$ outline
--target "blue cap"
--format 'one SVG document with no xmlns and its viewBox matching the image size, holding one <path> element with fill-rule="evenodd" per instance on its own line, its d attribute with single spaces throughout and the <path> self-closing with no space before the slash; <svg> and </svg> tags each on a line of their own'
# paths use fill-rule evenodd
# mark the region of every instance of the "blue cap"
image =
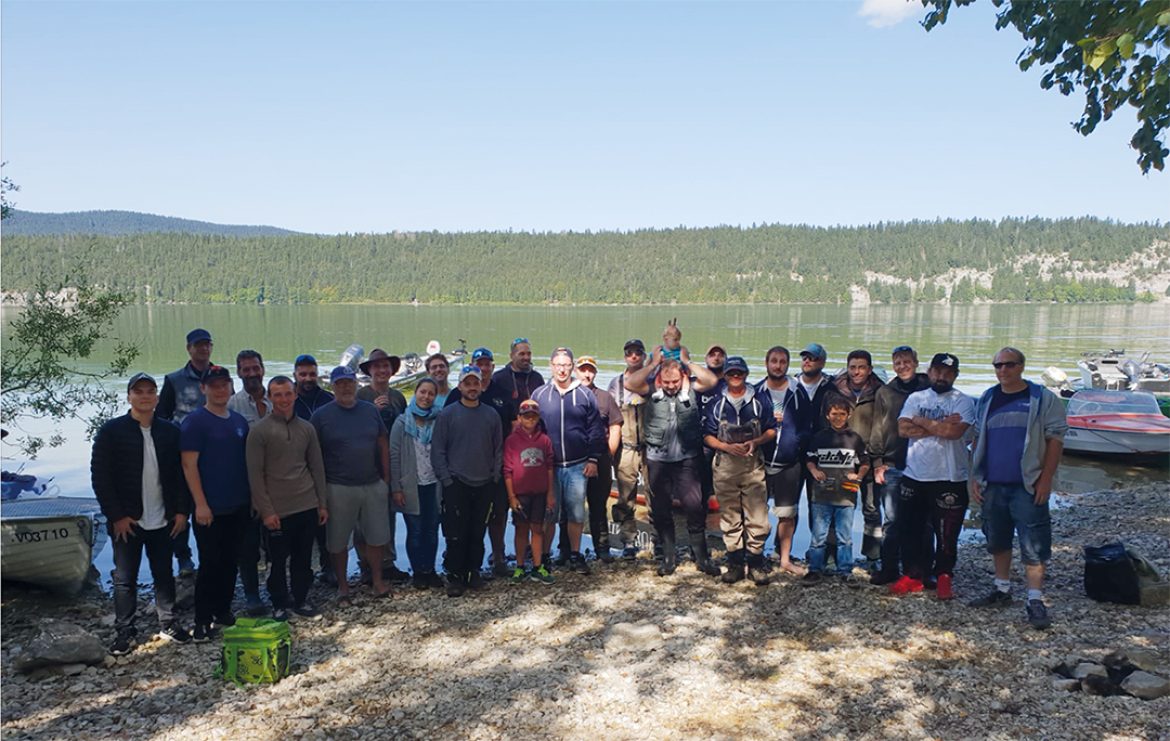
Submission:
<svg viewBox="0 0 1170 741">
<path fill-rule="evenodd" d="M 479 367 L 474 365 L 464 365 L 459 374 L 459 383 L 461 383 L 465 378 L 473 376 L 482 382 L 483 378 L 483 374 Z"/>
<path fill-rule="evenodd" d="M 726 375 L 732 372 L 741 372 L 746 376 L 749 371 L 748 366 L 743 357 L 739 356 L 731 356 L 727 358 L 723 367 L 723 373 Z"/>
<path fill-rule="evenodd" d="M 356 374 L 349 366 L 338 366 L 333 368 L 330 374 L 330 382 L 335 383 L 341 380 L 347 379 L 356 381 Z"/>
<path fill-rule="evenodd" d="M 474 350 L 471 357 L 473 363 L 483 358 L 486 358 L 494 361 L 494 357 L 492 351 L 485 347 L 479 347 Z"/>
<path fill-rule="evenodd" d="M 809 343 L 800 353 L 801 357 L 807 355 L 819 360 L 827 360 L 827 353 L 824 347 L 818 343 Z"/>
<path fill-rule="evenodd" d="M 294 362 L 294 367 L 305 365 L 310 365 L 317 366 L 318 364 L 314 356 L 310 354 L 302 354 L 297 356 Z"/>
<path fill-rule="evenodd" d="M 212 341 L 212 338 L 210 334 L 207 330 L 201 328 L 197 328 L 190 331 L 186 336 L 186 343 L 189 345 L 195 344 L 202 341 Z"/>
</svg>

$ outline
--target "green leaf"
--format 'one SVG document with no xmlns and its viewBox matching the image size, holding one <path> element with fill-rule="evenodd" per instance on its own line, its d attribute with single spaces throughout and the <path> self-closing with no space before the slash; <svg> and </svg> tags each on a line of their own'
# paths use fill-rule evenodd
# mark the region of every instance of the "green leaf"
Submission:
<svg viewBox="0 0 1170 741">
<path fill-rule="evenodd" d="M 1117 46 L 1119 54 L 1123 59 L 1127 59 L 1133 56 L 1135 48 L 1134 38 L 1132 33 L 1125 33 L 1117 39 Z"/>
<path fill-rule="evenodd" d="M 1170 26 L 1170 11 L 1167 11 L 1160 14 L 1157 18 L 1157 24 L 1161 26 Z"/>
</svg>

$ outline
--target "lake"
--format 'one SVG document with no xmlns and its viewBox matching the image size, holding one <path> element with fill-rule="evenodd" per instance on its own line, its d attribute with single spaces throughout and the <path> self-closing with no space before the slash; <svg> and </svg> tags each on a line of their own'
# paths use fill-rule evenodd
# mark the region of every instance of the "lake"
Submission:
<svg viewBox="0 0 1170 741">
<path fill-rule="evenodd" d="M 1170 305 L 983 305 L 828 306 L 824 305 L 640 306 L 423 306 L 373 305 L 228 306 L 128 306 L 116 324 L 117 336 L 139 342 L 142 352 L 133 370 L 145 370 L 159 378 L 186 362 L 184 335 L 195 326 L 207 328 L 215 338 L 213 360 L 232 367 L 236 351 L 252 347 L 263 354 L 268 375 L 290 374 L 294 357 L 311 352 L 327 369 L 352 342 L 362 343 L 367 352 L 379 346 L 394 354 L 421 352 L 432 338 L 449 351 L 466 338 L 468 349 L 486 345 L 497 354 L 497 367 L 506 363 L 509 344 L 516 337 L 530 338 L 540 368 L 555 345 L 568 345 L 579 355 L 593 354 L 600 364 L 598 384 L 603 386 L 623 368 L 622 346 L 630 337 L 642 338 L 649 347 L 659 343 L 665 322 L 677 316 L 684 343 L 698 358 L 715 341 L 747 360 L 754 379 L 762 376 L 765 351 L 778 343 L 796 353 L 809 342 L 821 342 L 829 352 L 828 372 L 842 369 L 849 350 L 870 349 L 878 365 L 888 365 L 889 351 L 900 343 L 915 346 L 924 362 L 935 352 L 952 352 L 961 359 L 958 388 L 976 396 L 995 382 L 990 362 L 1000 346 L 1015 345 L 1027 354 L 1028 376 L 1035 381 L 1046 366 L 1057 366 L 1072 375 L 1080 352 L 1113 347 L 1170 359 Z M 1167 478 L 1166 469 L 1065 456 L 1056 489 L 1075 493 Z M 45 450 L 25 471 L 53 478 L 65 494 L 88 495 L 88 448 L 81 425 L 69 424 L 62 429 L 68 441 L 63 447 Z M 5 468 L 13 467 L 11 447 L 4 446 Z M 121 393 L 125 380 L 110 383 Z M 100 368 L 100 356 L 85 368 Z"/>
</svg>

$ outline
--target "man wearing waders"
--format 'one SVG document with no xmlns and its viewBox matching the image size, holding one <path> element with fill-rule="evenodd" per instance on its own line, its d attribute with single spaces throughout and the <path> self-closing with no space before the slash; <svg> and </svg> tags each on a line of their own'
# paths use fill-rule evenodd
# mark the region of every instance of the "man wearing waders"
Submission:
<svg viewBox="0 0 1170 741">
<path fill-rule="evenodd" d="M 746 383 L 748 367 L 742 356 L 728 357 L 724 366 L 724 387 L 720 395 L 707 404 L 704 426 L 706 444 L 715 451 L 712 461 L 712 481 L 720 509 L 721 527 L 727 552 L 728 569 L 722 576 L 723 583 L 732 584 L 744 578 L 745 571 L 757 585 L 766 585 L 769 579 L 763 564 L 763 549 L 770 531 L 764 466 L 759 451 L 761 445 L 775 438 L 776 424 L 771 400 L 767 393 L 759 394 Z M 700 560 L 700 569 L 707 571 Z"/>
<path fill-rule="evenodd" d="M 636 544 L 637 528 L 635 518 L 636 499 L 640 486 L 646 494 L 645 499 L 649 503 L 648 480 L 644 457 L 645 447 L 642 423 L 643 409 L 648 397 L 629 389 L 630 378 L 634 378 L 643 385 L 651 370 L 646 365 L 646 352 L 644 344 L 640 339 L 631 339 L 625 343 L 624 350 L 626 369 L 612 380 L 607 389 L 620 407 L 622 420 L 621 445 L 615 468 L 619 496 L 612 508 L 613 522 L 618 525 L 623 546 L 622 557 L 629 561 L 635 560 L 638 550 Z"/>
</svg>

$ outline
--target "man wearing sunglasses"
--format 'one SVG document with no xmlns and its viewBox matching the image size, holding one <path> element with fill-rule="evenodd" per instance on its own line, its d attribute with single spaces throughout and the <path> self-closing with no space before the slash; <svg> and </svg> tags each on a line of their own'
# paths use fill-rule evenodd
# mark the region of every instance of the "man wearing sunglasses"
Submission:
<svg viewBox="0 0 1170 741">
<path fill-rule="evenodd" d="M 636 499 L 640 485 L 644 491 L 646 502 L 650 501 L 647 483 L 649 478 L 645 463 L 645 440 L 643 426 L 643 411 L 647 400 L 646 395 L 631 390 L 631 386 L 643 386 L 652 369 L 646 364 L 646 349 L 642 340 L 634 338 L 627 341 L 624 346 L 625 370 L 611 381 L 607 389 L 620 408 L 622 417 L 621 444 L 615 468 L 619 495 L 611 510 L 613 521 L 618 525 L 623 546 L 622 558 L 632 562 L 636 557 L 638 549 L 636 545 L 637 531 L 635 516 Z"/>
<path fill-rule="evenodd" d="M 527 337 L 517 337 L 511 342 L 509 363 L 493 374 L 491 382 L 510 397 L 512 419 L 518 418 L 519 404 L 531 396 L 534 391 L 545 383 L 542 375 L 533 368 L 531 345 Z"/>
<path fill-rule="evenodd" d="M 1039 630 L 1051 625 L 1042 591 L 1046 564 L 1051 554 L 1051 528 L 1048 501 L 1063 449 L 1063 439 L 1067 428 L 1066 411 L 1056 396 L 1049 389 L 1023 379 L 1025 355 L 1014 347 L 1004 347 L 992 361 L 999 384 L 984 392 L 976 408 L 976 436 L 969 490 L 974 501 L 982 503 L 983 529 L 995 568 L 995 587 L 989 594 L 970 603 L 973 607 L 1002 607 L 1011 604 L 1012 532 L 1018 532 L 1021 557 L 1024 563 L 1027 586 L 1026 614 L 1030 625 Z"/>
</svg>

